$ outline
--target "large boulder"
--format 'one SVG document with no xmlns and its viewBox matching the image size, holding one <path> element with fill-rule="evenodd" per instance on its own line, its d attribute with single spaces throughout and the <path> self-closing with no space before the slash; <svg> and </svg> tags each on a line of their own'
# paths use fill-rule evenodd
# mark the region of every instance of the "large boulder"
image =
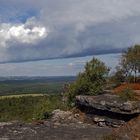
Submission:
<svg viewBox="0 0 140 140">
<path fill-rule="evenodd" d="M 125 101 L 121 99 L 120 98 L 120 97 L 116 95 L 106 94 L 102 94 L 104 95 L 92 96 L 76 96 L 76 105 L 78 106 L 82 106 L 86 108 L 92 108 L 94 109 L 107 111 L 115 113 L 124 114 L 139 114 L 140 112 L 140 101 Z"/>
<path fill-rule="evenodd" d="M 90 119 L 92 119 L 94 123 L 95 123 L 100 126 L 104 126 L 119 127 L 123 125 L 128 121 L 140 114 L 140 101 L 126 101 L 122 100 L 119 96 L 115 95 L 107 94 L 102 94 L 104 95 L 92 96 L 76 96 L 76 104 L 79 109 L 87 114 L 88 118 L 90 115 Z"/>
</svg>

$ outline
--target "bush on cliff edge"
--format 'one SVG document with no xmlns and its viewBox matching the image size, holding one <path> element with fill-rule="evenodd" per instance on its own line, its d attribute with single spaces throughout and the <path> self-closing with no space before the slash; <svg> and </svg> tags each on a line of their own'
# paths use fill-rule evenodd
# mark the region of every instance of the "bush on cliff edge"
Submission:
<svg viewBox="0 0 140 140">
<path fill-rule="evenodd" d="M 94 57 L 91 61 L 86 63 L 84 72 L 80 73 L 79 74 L 76 81 L 69 86 L 68 91 L 68 97 L 70 102 L 73 101 L 75 96 L 78 95 L 97 95 L 103 93 L 104 87 L 105 89 L 106 82 L 106 78 L 108 74 L 109 70 L 109 69 L 104 63 L 99 60 L 95 58 Z"/>
</svg>

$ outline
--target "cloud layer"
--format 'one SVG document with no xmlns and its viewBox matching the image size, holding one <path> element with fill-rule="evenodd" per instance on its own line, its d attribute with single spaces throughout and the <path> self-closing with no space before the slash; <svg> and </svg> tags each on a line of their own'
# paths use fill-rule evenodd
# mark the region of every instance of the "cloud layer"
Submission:
<svg viewBox="0 0 140 140">
<path fill-rule="evenodd" d="M 84 57 L 70 58 L 64 59 L 48 60 L 33 62 L 14 63 L 12 63 L 0 64 L 0 76 L 63 76 L 76 75 L 84 70 L 84 67 L 87 61 L 90 61 L 92 58 L 92 56 L 87 56 L 89 57 Z M 119 54 L 109 54 L 105 55 L 100 55 L 96 56 L 97 58 L 106 63 L 107 66 L 113 68 L 112 71 L 113 71 L 118 62 L 119 58 Z"/>
<path fill-rule="evenodd" d="M 24 61 L 39 60 L 60 58 L 75 57 L 93 55 L 97 54 L 118 53 L 130 46 L 137 43 L 140 43 L 140 27 L 139 29 L 140 21 L 140 0 L 129 0 L 125 1 L 119 0 L 101 0 L 103 1 L 95 0 L 58 0 L 44 0 L 40 1 L 28 0 L 11 0 L 9 3 L 9 0 L 1 0 L 0 4 L 2 8 L 1 7 L 0 14 L 0 63 L 9 62 L 19 62 Z"/>
</svg>

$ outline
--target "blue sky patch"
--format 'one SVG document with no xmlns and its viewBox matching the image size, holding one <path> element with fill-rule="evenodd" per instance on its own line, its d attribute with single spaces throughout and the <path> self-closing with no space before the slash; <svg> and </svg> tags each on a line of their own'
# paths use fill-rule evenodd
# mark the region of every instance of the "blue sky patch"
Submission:
<svg viewBox="0 0 140 140">
<path fill-rule="evenodd" d="M 1 23 L 5 22 L 16 23 L 25 23 L 27 20 L 28 19 L 32 17 L 37 17 L 39 16 L 39 12 L 38 10 L 33 8 L 27 9 L 16 9 L 12 7 L 7 8 L 5 7 L 1 7 L 0 5 L 0 21 Z"/>
<path fill-rule="evenodd" d="M 37 10 L 33 9 L 28 9 L 30 10 L 21 11 L 14 17 L 9 18 L 9 21 L 12 22 L 19 21 L 17 22 L 25 23 L 27 20 L 28 19 L 32 17 L 37 17 L 39 13 Z"/>
</svg>

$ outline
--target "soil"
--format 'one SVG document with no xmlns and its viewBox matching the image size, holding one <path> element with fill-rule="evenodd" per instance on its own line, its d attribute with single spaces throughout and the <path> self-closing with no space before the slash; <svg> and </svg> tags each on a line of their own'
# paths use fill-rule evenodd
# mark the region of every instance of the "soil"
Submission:
<svg viewBox="0 0 140 140">
<path fill-rule="evenodd" d="M 130 121 L 125 125 L 120 128 L 114 130 L 113 135 L 116 135 L 118 138 L 120 140 L 124 139 L 129 140 L 140 140 L 140 116 L 136 117 L 138 118 L 135 118 Z"/>
<path fill-rule="evenodd" d="M 57 123 L 51 124 L 51 122 L 44 121 L 41 122 L 36 122 L 28 124 L 16 122 L 8 123 L 0 123 L 0 140 L 102 140 L 104 135 L 110 134 L 112 131 L 112 129 L 110 128 L 103 128 L 91 125 L 79 123 L 69 124 L 63 124 Z"/>
</svg>

